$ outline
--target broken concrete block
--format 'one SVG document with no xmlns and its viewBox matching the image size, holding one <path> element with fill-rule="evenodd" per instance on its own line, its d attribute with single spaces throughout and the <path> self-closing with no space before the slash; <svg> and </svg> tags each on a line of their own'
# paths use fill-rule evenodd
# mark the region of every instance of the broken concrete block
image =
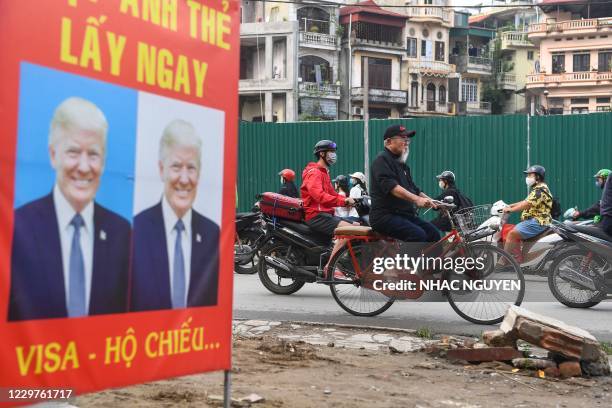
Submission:
<svg viewBox="0 0 612 408">
<path fill-rule="evenodd" d="M 588 376 L 609 376 L 611 373 L 610 364 L 608 360 L 608 357 L 605 352 L 601 350 L 600 358 L 596 361 L 582 361 L 580 362 L 583 373 Z"/>
<path fill-rule="evenodd" d="M 564 378 L 575 377 L 580 377 L 582 374 L 580 363 L 576 361 L 568 361 L 560 364 L 559 366 L 560 376 Z"/>
<path fill-rule="evenodd" d="M 540 359 L 526 358 L 517 358 L 512 360 L 512 364 L 517 368 L 526 369 L 533 369 L 544 370 L 547 368 L 557 368 L 557 363 L 551 360 Z"/>
<path fill-rule="evenodd" d="M 545 368 L 544 371 L 546 377 L 556 378 L 560 377 L 560 371 L 558 367 L 556 366 L 552 367 Z"/>
<path fill-rule="evenodd" d="M 567 325 L 563 322 L 533 313 L 520 307 L 512 306 L 508 311 L 500 327 L 503 332 L 524 340 L 535 345 L 560 354 L 572 360 L 596 361 L 600 359 L 601 347 L 598 341 L 588 332 L 579 328 Z"/>
<path fill-rule="evenodd" d="M 451 350 L 448 350 L 447 357 L 452 360 L 465 360 L 471 362 L 503 361 L 510 361 L 522 357 L 522 353 L 510 347 L 494 347 L 492 348 L 477 348 L 473 349 L 463 348 Z"/>
<path fill-rule="evenodd" d="M 485 344 L 492 347 L 511 347 L 516 348 L 516 338 L 512 334 L 512 332 L 506 333 L 501 330 L 485 331 L 482 336 Z"/>
</svg>

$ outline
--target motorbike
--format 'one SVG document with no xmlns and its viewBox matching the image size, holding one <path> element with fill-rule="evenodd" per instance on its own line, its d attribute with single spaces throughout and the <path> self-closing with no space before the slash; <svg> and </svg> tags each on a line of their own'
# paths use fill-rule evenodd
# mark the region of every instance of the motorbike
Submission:
<svg viewBox="0 0 612 408">
<path fill-rule="evenodd" d="M 258 252 L 261 244 L 266 233 L 263 227 L 264 225 L 261 213 L 256 206 L 252 212 L 240 213 L 236 214 L 235 230 L 234 259 L 234 271 L 239 274 L 253 274 L 257 273 L 259 262 Z"/>
<path fill-rule="evenodd" d="M 545 276 L 547 275 L 547 267 L 553 260 L 556 254 L 563 250 L 564 243 L 562 238 L 551 229 L 547 229 L 546 231 L 536 236 L 523 241 L 521 254 L 520 265 L 524 273 Z M 481 224 L 480 228 L 486 230 L 490 230 L 491 234 L 482 234 L 487 236 L 484 240 L 491 242 L 499 247 L 503 248 L 505 241 L 505 233 L 514 227 L 514 225 L 507 223 L 510 215 L 502 211 L 507 205 L 502 199 L 492 204 L 490 212 L 491 217 Z M 565 223 L 569 223 L 586 226 L 592 224 L 592 221 L 587 221 L 573 222 L 569 220 L 574 209 L 571 209 L 571 214 L 569 210 L 564 215 L 566 219 Z"/>
<path fill-rule="evenodd" d="M 266 233 L 261 245 L 258 270 L 260 280 L 266 289 L 273 293 L 281 295 L 289 295 L 298 291 L 307 283 L 313 283 L 322 278 L 324 267 L 331 256 L 332 244 L 330 237 L 315 232 L 305 223 L 288 220 L 263 214 Z M 369 213 L 370 199 L 367 195 L 355 200 L 355 207 L 361 218 Z"/>
<path fill-rule="evenodd" d="M 554 222 L 551 228 L 570 246 L 566 250 L 559 254 L 555 259 L 549 270 L 548 277 L 548 285 L 555 298 L 561 303 L 572 308 L 590 308 L 607 299 L 612 299 L 612 236 L 608 235 L 601 229 L 594 226 L 587 226 Z"/>
</svg>

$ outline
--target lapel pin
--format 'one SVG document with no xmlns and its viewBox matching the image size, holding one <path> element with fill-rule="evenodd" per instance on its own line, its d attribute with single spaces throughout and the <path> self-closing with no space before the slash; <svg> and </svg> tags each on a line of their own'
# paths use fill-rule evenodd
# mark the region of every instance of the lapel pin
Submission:
<svg viewBox="0 0 612 408">
<path fill-rule="evenodd" d="M 201 243 L 202 239 L 200 234 L 196 234 L 196 241 L 199 243 Z"/>
<path fill-rule="evenodd" d="M 99 235 L 101 240 L 105 241 L 107 237 L 106 232 L 103 230 L 101 230 Z"/>
</svg>

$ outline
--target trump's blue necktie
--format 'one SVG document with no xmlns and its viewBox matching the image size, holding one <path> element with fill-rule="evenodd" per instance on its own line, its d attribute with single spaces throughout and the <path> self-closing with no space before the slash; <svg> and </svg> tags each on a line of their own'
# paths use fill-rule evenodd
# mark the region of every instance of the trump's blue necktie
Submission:
<svg viewBox="0 0 612 408">
<path fill-rule="evenodd" d="M 172 308 L 183 308 L 186 306 L 185 285 L 185 265 L 182 248 L 181 235 L 185 228 L 184 223 L 179 219 L 175 225 L 176 237 L 174 253 L 172 291 Z"/>
<path fill-rule="evenodd" d="M 71 245 L 69 263 L 69 283 L 68 306 L 68 317 L 77 317 L 87 315 L 85 280 L 85 268 L 83 255 L 80 243 L 80 228 L 84 225 L 84 221 L 81 215 L 77 213 L 73 218 L 70 223 L 74 230 Z"/>
</svg>

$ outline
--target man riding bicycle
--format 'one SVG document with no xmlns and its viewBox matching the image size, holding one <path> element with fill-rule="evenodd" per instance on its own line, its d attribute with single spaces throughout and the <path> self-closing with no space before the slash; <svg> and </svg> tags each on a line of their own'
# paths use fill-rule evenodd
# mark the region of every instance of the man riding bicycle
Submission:
<svg viewBox="0 0 612 408">
<path fill-rule="evenodd" d="M 373 229 L 388 236 L 407 242 L 437 242 L 440 238 L 440 233 L 434 225 L 422 219 L 417 216 L 416 207 L 423 208 L 438 208 L 434 201 L 417 187 L 412 178 L 410 169 L 406 162 L 409 155 L 409 145 L 416 132 L 406 130 L 405 126 L 391 125 L 384 133 L 384 149 L 374 160 L 371 167 L 371 194 L 372 204 L 370 212 L 370 222 Z"/>
</svg>

